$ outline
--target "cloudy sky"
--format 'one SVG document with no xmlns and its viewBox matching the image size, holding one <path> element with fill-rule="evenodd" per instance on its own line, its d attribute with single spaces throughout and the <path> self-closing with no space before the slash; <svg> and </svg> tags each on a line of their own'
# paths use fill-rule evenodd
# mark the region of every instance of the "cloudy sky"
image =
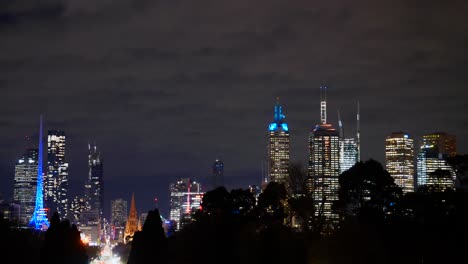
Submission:
<svg viewBox="0 0 468 264">
<path fill-rule="evenodd" d="M 12 193 L 15 160 L 25 151 L 25 135 L 37 136 L 39 114 L 44 113 L 45 129 L 61 129 L 67 132 L 67 158 L 70 164 L 71 194 L 79 193 L 87 176 L 87 142 L 97 142 L 104 158 L 106 207 L 116 197 L 129 198 L 134 191 L 140 211 L 150 210 L 156 195 L 166 216 L 168 205 L 168 183 L 183 176 L 208 183 L 214 158 L 221 158 L 225 163 L 225 180 L 229 188 L 259 184 L 261 176 L 261 160 L 265 157 L 268 123 L 272 121 L 275 97 L 280 96 L 291 132 L 292 160 L 305 164 L 307 157 L 307 139 L 310 128 L 319 121 L 319 87 L 323 81 L 329 85 L 328 99 L 329 121 L 336 124 L 336 109 L 341 108 L 346 135 L 351 136 L 355 133 L 356 100 L 361 103 L 362 159 L 374 158 L 383 163 L 385 136 L 394 131 L 408 131 L 416 140 L 424 133 L 444 131 L 457 135 L 459 153 L 468 153 L 468 102 L 468 25 L 466 1 L 372 0 L 285 1 L 281 0 L 2 0 L 0 5 L 0 191 L 7 199 Z"/>
</svg>

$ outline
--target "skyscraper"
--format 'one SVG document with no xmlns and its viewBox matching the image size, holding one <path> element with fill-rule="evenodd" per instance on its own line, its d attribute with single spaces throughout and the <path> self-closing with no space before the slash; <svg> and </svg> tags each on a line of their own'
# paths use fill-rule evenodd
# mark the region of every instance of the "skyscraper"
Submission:
<svg viewBox="0 0 468 264">
<path fill-rule="evenodd" d="M 88 177 L 87 182 L 85 185 L 85 197 L 88 208 L 92 210 L 97 210 L 100 218 L 102 218 L 104 201 L 103 170 L 103 165 L 100 152 L 98 150 L 96 145 L 88 144 Z"/>
<path fill-rule="evenodd" d="M 340 142 L 339 141 L 340 149 L 340 173 L 342 173 L 350 168 L 356 164 L 359 160 L 359 148 L 358 144 L 359 132 L 359 112 L 357 115 L 357 135 L 356 139 L 354 138 L 347 138 L 345 137 L 343 125 L 340 114 L 340 112 L 338 109 L 338 118 Z"/>
<path fill-rule="evenodd" d="M 214 189 L 220 186 L 224 186 L 224 164 L 221 160 L 217 159 L 216 159 L 213 165 L 213 176 L 212 174 L 213 180 L 213 184 L 212 188 Z"/>
<path fill-rule="evenodd" d="M 332 212 L 332 204 L 338 199 L 338 194 L 339 184 L 338 179 L 340 172 L 340 155 L 339 134 L 331 124 L 327 123 L 326 104 L 326 86 L 321 86 L 321 101 L 320 105 L 321 113 L 321 120 L 320 124 L 316 125 L 309 135 L 309 157 L 308 172 L 309 176 L 313 178 L 313 196 L 316 216 L 322 216 L 328 224 L 336 223 L 338 219 L 338 215 Z"/>
<path fill-rule="evenodd" d="M 386 137 L 386 169 L 394 179 L 396 184 L 401 187 L 404 193 L 410 192 L 414 192 L 414 145 L 413 140 L 407 133 L 401 132 L 395 132 Z"/>
<path fill-rule="evenodd" d="M 67 218 L 68 208 L 68 163 L 66 163 L 65 154 L 65 132 L 61 131 L 48 131 L 48 158 L 47 163 L 48 167 L 45 190 L 46 205 L 53 211 L 58 211 L 60 218 Z"/>
<path fill-rule="evenodd" d="M 123 199 L 117 199 L 111 201 L 111 223 L 110 221 L 111 229 L 111 235 L 112 239 L 122 241 L 124 232 L 125 224 L 127 217 L 128 209 L 127 205 L 127 201 Z"/>
<path fill-rule="evenodd" d="M 13 198 L 14 202 L 20 206 L 19 221 L 19 225 L 27 226 L 33 214 L 35 206 L 36 190 L 37 185 L 38 169 L 38 149 L 27 149 L 21 158 L 16 162 L 15 169 L 14 183 Z"/>
<path fill-rule="evenodd" d="M 277 98 L 274 110 L 274 121 L 269 126 L 268 159 L 269 164 L 268 169 L 269 182 L 276 182 L 284 184 L 288 190 L 288 182 L 290 155 L 290 147 L 289 128 L 287 124 L 284 120 L 285 118 L 282 107 L 279 102 L 279 98 Z"/>
<path fill-rule="evenodd" d="M 200 208 L 201 203 L 204 193 L 202 192 L 200 183 L 193 181 L 188 178 L 183 178 L 176 182 L 170 184 L 170 220 L 174 220 L 176 223 L 176 229 L 178 230 L 182 228 L 186 221 L 189 221 L 193 212 L 194 212 Z"/>
<path fill-rule="evenodd" d="M 447 164 L 446 159 L 456 155 L 456 137 L 443 132 L 435 132 L 437 133 L 427 134 L 423 136 L 420 142 L 420 146 L 417 161 L 417 187 L 428 184 L 429 185 L 432 183 L 428 181 L 429 175 L 438 169 L 449 171 L 455 181 L 456 174 L 449 164 Z"/>
</svg>

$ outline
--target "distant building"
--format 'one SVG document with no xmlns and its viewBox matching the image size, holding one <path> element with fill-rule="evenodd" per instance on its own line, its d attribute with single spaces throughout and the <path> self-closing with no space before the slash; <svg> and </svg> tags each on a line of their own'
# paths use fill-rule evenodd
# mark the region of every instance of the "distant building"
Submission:
<svg viewBox="0 0 468 264">
<path fill-rule="evenodd" d="M 342 173 L 347 170 L 354 166 L 358 161 L 358 148 L 356 140 L 353 138 L 344 138 L 340 140 L 340 173 Z"/>
<path fill-rule="evenodd" d="M 127 220 L 128 209 L 127 205 L 127 201 L 123 199 L 117 199 L 111 201 L 111 223 L 110 221 L 111 229 L 111 233 L 112 239 L 117 240 L 123 242 L 123 238 L 126 220 Z"/>
<path fill-rule="evenodd" d="M 212 188 L 215 189 L 218 187 L 223 186 L 224 186 L 224 164 L 221 160 L 217 159 L 216 159 L 213 165 L 213 176 L 212 174 L 213 179 L 213 183 Z"/>
<path fill-rule="evenodd" d="M 428 180 L 430 174 L 438 169 L 450 171 L 454 182 L 456 177 L 455 172 L 450 165 L 447 164 L 446 159 L 456 155 L 456 140 L 455 136 L 442 132 L 435 133 L 424 135 L 421 140 L 419 146 L 419 151 L 417 159 L 417 186 L 428 185 L 432 184 Z"/>
<path fill-rule="evenodd" d="M 132 194 L 131 205 L 129 214 L 126 223 L 124 234 L 124 242 L 127 243 L 133 240 L 134 233 L 141 230 L 142 226 L 140 219 L 139 220 L 135 202 L 134 194 Z"/>
<path fill-rule="evenodd" d="M 338 178 L 340 174 L 340 147 L 339 143 L 340 139 L 338 132 L 331 124 L 327 123 L 326 104 L 326 86 L 321 86 L 321 101 L 320 105 L 321 111 L 321 120 L 320 124 L 316 125 L 309 135 L 309 155 L 308 174 L 313 180 L 313 186 L 312 190 L 316 216 L 322 216 L 327 224 L 333 224 L 338 222 L 338 215 L 333 212 L 332 208 L 334 201 L 338 200 L 338 193 L 339 185 Z"/>
<path fill-rule="evenodd" d="M 389 173 L 394 179 L 397 185 L 403 189 L 403 193 L 414 192 L 414 144 L 413 140 L 407 133 L 403 132 L 395 132 L 386 137 L 386 169 Z"/>
<path fill-rule="evenodd" d="M 190 221 L 192 213 L 199 209 L 200 209 L 202 199 L 204 194 L 202 191 L 200 183 L 192 181 L 188 178 L 183 178 L 176 182 L 170 184 L 170 220 L 174 220 L 176 223 L 176 230 L 181 229 L 186 221 Z"/>
<path fill-rule="evenodd" d="M 71 203 L 70 208 L 70 221 L 73 223 L 78 223 L 80 220 L 81 213 L 86 210 L 88 210 L 90 209 L 86 207 L 85 197 L 82 195 L 78 195 L 76 196 L 75 196 Z"/>
<path fill-rule="evenodd" d="M 87 205 L 90 209 L 99 211 L 99 217 L 102 218 L 103 216 L 104 194 L 103 169 L 103 165 L 100 152 L 98 150 L 96 145 L 88 144 L 88 177 L 87 181 L 85 185 L 85 196 Z"/>
<path fill-rule="evenodd" d="M 19 224 L 22 226 L 28 226 L 34 212 L 35 207 L 37 183 L 38 171 L 38 149 L 27 149 L 21 158 L 16 162 L 15 169 L 14 183 L 13 198 L 13 202 L 19 206 Z"/>
<path fill-rule="evenodd" d="M 283 113 L 283 109 L 279 102 L 279 98 L 278 97 L 274 109 L 274 120 L 268 127 L 269 134 L 268 141 L 268 172 L 269 182 L 276 182 L 284 185 L 289 192 L 288 176 L 289 178 L 290 149 L 289 127 L 285 120 L 285 116 Z"/>
<path fill-rule="evenodd" d="M 78 227 L 82 240 L 88 241 L 89 245 L 96 245 L 100 244 L 101 240 L 101 219 L 99 218 L 99 214 L 98 210 L 93 209 L 89 210 L 85 210 L 80 214 Z"/>
<path fill-rule="evenodd" d="M 57 211 L 61 219 L 67 218 L 68 208 L 68 164 L 65 157 L 65 131 L 57 131 L 48 131 L 48 152 L 47 167 L 48 165 L 47 176 L 44 184 L 45 186 L 45 190 L 44 197 L 46 205 L 50 210 L 51 213 Z"/>
<path fill-rule="evenodd" d="M 140 218 L 141 226 L 143 227 L 145 222 L 148 215 L 148 212 L 145 212 L 140 214 Z"/>
</svg>

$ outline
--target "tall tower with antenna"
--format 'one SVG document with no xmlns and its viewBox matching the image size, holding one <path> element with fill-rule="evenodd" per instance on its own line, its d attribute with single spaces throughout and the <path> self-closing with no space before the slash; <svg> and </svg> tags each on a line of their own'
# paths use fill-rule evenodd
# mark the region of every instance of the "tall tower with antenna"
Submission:
<svg viewBox="0 0 468 264">
<path fill-rule="evenodd" d="M 270 123 L 268 129 L 269 133 L 268 150 L 268 175 L 269 181 L 281 183 L 288 189 L 289 164 L 290 160 L 290 146 L 289 129 L 288 125 L 285 121 L 285 116 L 283 113 L 283 109 L 279 101 L 279 97 L 277 97 L 274 109 L 274 121 Z"/>
<path fill-rule="evenodd" d="M 42 169 L 43 163 L 43 136 L 42 132 L 43 128 L 43 119 L 41 114 L 40 119 L 39 137 L 38 156 L 38 168 L 37 172 L 38 174 L 37 178 L 36 199 L 35 207 L 33 215 L 30 221 L 30 226 L 33 226 L 37 230 L 45 230 L 50 226 L 48 221 L 46 212 L 43 206 L 43 167 Z"/>
<path fill-rule="evenodd" d="M 339 147 L 340 137 L 338 132 L 331 124 L 327 123 L 326 102 L 326 93 L 327 87 L 323 85 L 320 88 L 321 95 L 320 102 L 320 123 L 314 126 L 309 135 L 309 153 L 308 178 L 312 180 L 312 193 L 314 201 L 315 213 L 316 217 L 320 217 L 325 221 L 327 229 L 325 232 L 331 231 L 334 224 L 338 222 L 338 215 L 333 212 L 332 208 L 334 201 L 338 200 L 338 190 L 339 186 L 338 177 L 340 173 L 340 145 Z"/>
</svg>

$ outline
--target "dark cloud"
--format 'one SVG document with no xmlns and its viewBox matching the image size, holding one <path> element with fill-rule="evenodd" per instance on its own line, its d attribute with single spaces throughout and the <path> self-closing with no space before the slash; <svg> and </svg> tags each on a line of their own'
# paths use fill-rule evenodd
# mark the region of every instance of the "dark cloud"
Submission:
<svg viewBox="0 0 468 264">
<path fill-rule="evenodd" d="M 272 118 L 275 97 L 280 95 L 291 130 L 292 159 L 305 163 L 307 156 L 307 134 L 319 118 L 319 86 L 324 82 L 329 85 L 329 119 L 336 124 L 336 109 L 341 108 L 346 134 L 355 134 L 356 101 L 361 104 L 363 158 L 375 158 L 383 162 L 385 136 L 395 130 L 405 130 L 416 138 L 427 132 L 443 130 L 457 135 L 460 153 L 468 152 L 466 105 L 468 78 L 466 43 L 468 39 L 467 4 L 463 1 L 347 1 L 333 0 L 324 2 L 272 0 L 200 1 L 94 0 L 5 0 L 0 2 L 0 87 L 2 99 L 0 106 L 0 169 L 3 193 L 11 194 L 14 161 L 24 150 L 23 138 L 36 132 L 38 115 L 44 113 L 47 128 L 64 129 L 68 136 L 68 155 L 74 192 L 79 192 L 86 173 L 86 143 L 95 140 L 103 151 L 106 175 L 106 199 L 130 195 L 131 191 L 138 192 L 141 208 L 150 209 L 152 192 L 162 193 L 161 201 L 166 207 L 168 182 L 182 176 L 208 181 L 211 163 L 218 156 L 226 161 L 226 182 L 232 187 L 259 184 L 261 165 L 266 149 L 266 128 Z"/>
</svg>

